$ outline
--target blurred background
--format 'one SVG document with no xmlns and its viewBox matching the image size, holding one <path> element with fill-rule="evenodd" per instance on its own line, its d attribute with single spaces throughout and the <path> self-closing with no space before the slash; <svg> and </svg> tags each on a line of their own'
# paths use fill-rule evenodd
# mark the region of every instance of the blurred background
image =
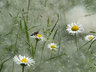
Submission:
<svg viewBox="0 0 96 72">
<path fill-rule="evenodd" d="M 85 35 L 90 34 L 96 35 L 96 13 L 95 15 L 96 9 L 96 0 L 0 0 L 0 72 L 21 72 L 21 66 L 16 64 L 13 60 L 13 57 L 16 55 L 24 55 L 33 58 L 32 48 L 34 48 L 35 44 L 36 41 L 29 36 L 34 32 L 38 31 L 45 37 L 46 41 L 39 41 L 37 45 L 36 55 L 35 55 L 34 59 L 36 62 L 34 66 L 28 67 L 25 68 L 25 72 L 96 72 L 96 42 L 88 42 L 84 40 Z M 84 29 L 84 31 L 83 33 L 78 35 L 77 37 L 78 43 L 77 41 L 78 46 L 76 47 L 74 40 L 74 36 L 67 33 L 66 28 L 67 24 L 71 24 L 73 22 L 77 22 L 83 25 Z M 50 43 L 53 42 L 57 44 L 58 46 L 58 50 L 54 52 L 50 51 L 50 49 L 48 49 L 48 44 Z M 79 49 L 77 52 L 77 47 L 80 48 Z M 90 46 L 90 50 L 88 49 Z"/>
</svg>

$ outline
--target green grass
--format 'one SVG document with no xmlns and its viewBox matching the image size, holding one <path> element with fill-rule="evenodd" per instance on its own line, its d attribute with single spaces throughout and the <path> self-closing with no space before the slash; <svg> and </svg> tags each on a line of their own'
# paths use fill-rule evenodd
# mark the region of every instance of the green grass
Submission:
<svg viewBox="0 0 96 72">
<path fill-rule="evenodd" d="M 16 64 L 13 60 L 13 57 L 16 55 L 24 55 L 33 58 L 36 62 L 34 66 L 27 67 L 26 65 L 25 70 L 25 72 L 95 72 L 96 70 L 96 46 L 95 42 L 96 40 L 86 42 L 84 39 L 84 38 L 86 34 L 81 34 L 81 36 L 77 36 L 75 37 L 76 39 L 77 46 L 76 46 L 74 37 L 67 33 L 66 28 L 66 12 L 71 9 L 77 5 L 84 5 L 88 11 L 89 12 L 95 13 L 96 10 L 94 4 L 95 6 L 96 1 L 94 0 L 47 0 L 49 1 L 45 0 L 0 0 L 3 4 L 2 7 L 0 4 L 0 72 L 23 72 L 21 71 L 22 67 L 21 66 Z M 37 40 L 30 37 L 31 33 L 38 31 L 39 31 L 39 33 L 43 35 L 43 37 L 47 40 L 43 41 L 37 41 Z M 52 42 L 53 42 L 57 44 L 58 46 L 58 50 L 56 51 L 51 51 L 48 47 L 47 45 Z M 96 34 L 96 32 L 94 31 L 92 31 L 88 34 Z M 78 47 L 78 52 L 77 50 Z"/>
</svg>

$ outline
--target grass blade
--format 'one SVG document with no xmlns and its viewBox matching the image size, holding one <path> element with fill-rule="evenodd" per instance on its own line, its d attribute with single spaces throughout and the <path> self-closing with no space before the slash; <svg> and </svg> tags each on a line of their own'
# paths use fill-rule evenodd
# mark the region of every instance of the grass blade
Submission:
<svg viewBox="0 0 96 72">
<path fill-rule="evenodd" d="M 54 34 L 53 39 L 54 41 L 55 38 L 58 30 L 57 28 Z"/>
<path fill-rule="evenodd" d="M 28 30 L 27 23 L 24 16 L 22 14 L 23 17 L 25 29 L 26 37 L 29 44 L 30 44 L 30 42 Z"/>
<path fill-rule="evenodd" d="M 59 20 L 59 13 L 57 16 L 58 18 L 56 22 L 50 32 L 49 37 L 51 35 L 55 28 Z"/>
<path fill-rule="evenodd" d="M 92 42 L 89 47 L 88 50 L 92 47 L 93 44 L 96 40 L 92 41 Z"/>
</svg>

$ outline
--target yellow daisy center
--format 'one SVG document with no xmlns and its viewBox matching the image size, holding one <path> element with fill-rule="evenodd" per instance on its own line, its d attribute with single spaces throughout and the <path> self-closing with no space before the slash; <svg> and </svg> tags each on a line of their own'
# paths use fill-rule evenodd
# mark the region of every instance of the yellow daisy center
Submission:
<svg viewBox="0 0 96 72">
<path fill-rule="evenodd" d="M 27 59 L 25 58 L 24 58 L 20 61 L 26 63 L 27 63 Z"/>
<path fill-rule="evenodd" d="M 76 31 L 80 29 L 79 28 L 77 25 L 75 25 L 72 27 L 72 31 Z"/>
<path fill-rule="evenodd" d="M 93 39 L 94 37 L 93 36 L 89 36 L 89 39 Z"/>
<path fill-rule="evenodd" d="M 55 45 L 51 45 L 51 48 L 55 48 Z"/>
<path fill-rule="evenodd" d="M 41 38 L 41 34 L 37 34 L 37 37 L 40 38 Z"/>
</svg>

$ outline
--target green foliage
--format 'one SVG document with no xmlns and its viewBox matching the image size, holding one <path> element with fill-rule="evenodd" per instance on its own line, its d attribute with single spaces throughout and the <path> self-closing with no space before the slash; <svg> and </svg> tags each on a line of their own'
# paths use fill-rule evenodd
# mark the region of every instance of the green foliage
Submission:
<svg viewBox="0 0 96 72">
<path fill-rule="evenodd" d="M 33 58 L 36 62 L 34 66 L 28 67 L 25 68 L 25 72 L 96 72 L 96 44 L 95 46 L 96 40 L 87 42 L 83 39 L 85 35 L 85 34 L 80 35 L 82 36 L 77 36 L 76 40 L 77 44 L 77 47 L 74 41 L 74 36 L 72 36 L 66 32 L 66 15 L 65 13 L 73 7 L 77 5 L 84 5 L 87 9 L 87 10 L 92 12 L 93 14 L 96 10 L 95 6 L 96 2 L 95 0 L 0 0 L 0 72 L 20 72 L 22 67 L 13 62 L 13 57 L 20 54 L 23 55 Z M 45 41 L 38 41 L 30 37 L 31 34 L 37 31 L 45 37 Z M 47 48 L 47 45 L 51 42 L 53 42 L 57 44 L 58 46 L 58 50 L 56 51 L 49 51 L 51 50 Z M 90 31 L 90 33 L 95 34 L 96 32 L 92 31 Z M 78 47 L 78 52 L 77 50 Z"/>
</svg>

